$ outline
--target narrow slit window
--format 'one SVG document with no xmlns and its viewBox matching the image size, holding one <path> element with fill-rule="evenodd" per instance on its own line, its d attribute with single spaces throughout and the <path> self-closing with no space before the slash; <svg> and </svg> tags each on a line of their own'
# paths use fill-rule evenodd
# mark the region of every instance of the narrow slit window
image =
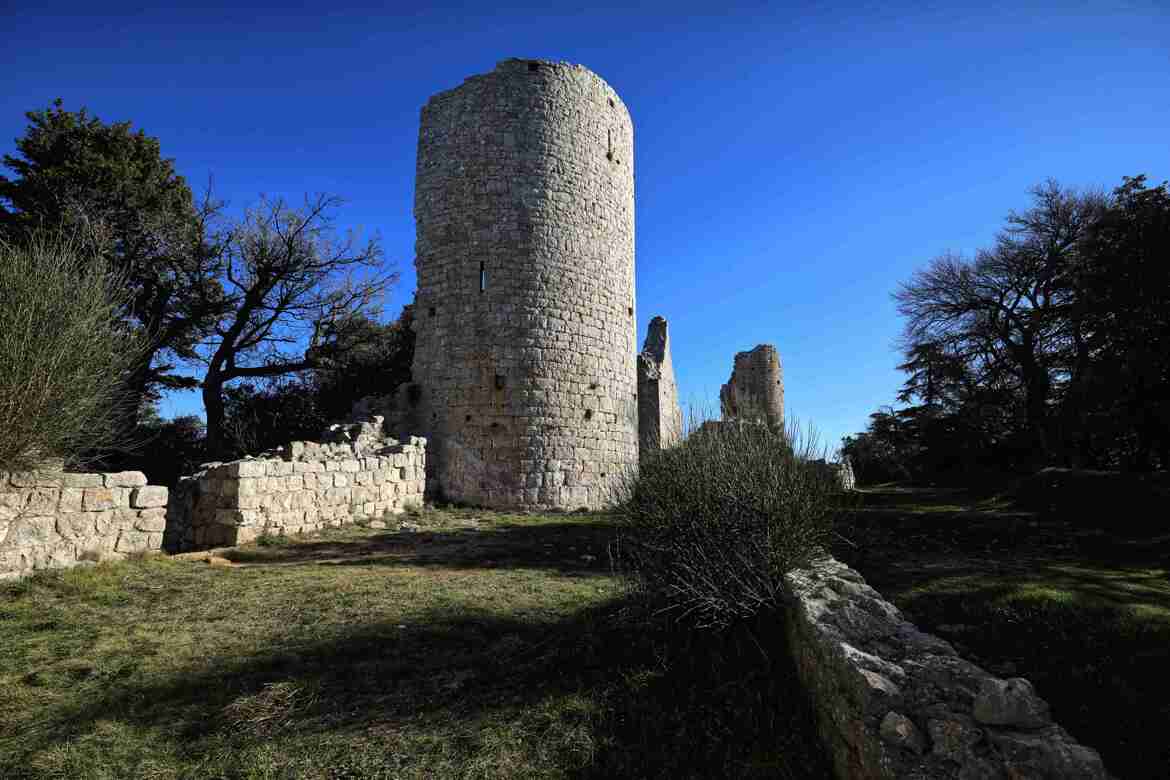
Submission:
<svg viewBox="0 0 1170 780">
<path fill-rule="evenodd" d="M 485 262 L 481 260 L 479 268 L 479 290 L 481 293 L 485 291 L 486 287 L 486 273 Z"/>
<path fill-rule="evenodd" d="M 613 150 L 612 130 L 607 130 L 607 153 L 606 155 L 607 159 L 612 161 L 614 159 Z"/>
</svg>

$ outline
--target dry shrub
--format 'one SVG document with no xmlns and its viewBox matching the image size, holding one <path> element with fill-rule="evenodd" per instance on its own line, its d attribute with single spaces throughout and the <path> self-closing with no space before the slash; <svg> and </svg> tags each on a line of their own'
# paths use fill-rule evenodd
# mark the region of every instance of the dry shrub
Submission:
<svg viewBox="0 0 1170 780">
<path fill-rule="evenodd" d="M 821 556 L 844 496 L 832 472 L 811 462 L 824 454 L 816 450 L 815 436 L 803 437 L 796 425 L 785 431 L 749 423 L 718 423 L 692 431 L 682 444 L 644 458 L 637 473 L 630 474 L 619 497 L 622 529 L 614 556 L 644 594 L 678 617 L 690 616 L 699 627 L 721 628 L 754 617 L 763 610 L 780 610 L 788 599 L 782 574 Z"/>
</svg>

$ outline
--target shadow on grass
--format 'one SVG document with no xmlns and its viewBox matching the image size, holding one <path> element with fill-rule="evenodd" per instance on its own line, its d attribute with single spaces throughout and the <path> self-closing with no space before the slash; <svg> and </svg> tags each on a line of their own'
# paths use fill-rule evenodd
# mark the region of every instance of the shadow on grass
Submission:
<svg viewBox="0 0 1170 780">
<path fill-rule="evenodd" d="M 615 525 L 606 523 L 554 522 L 539 524 L 501 524 L 481 529 L 458 528 L 449 530 L 388 532 L 335 540 L 299 540 L 294 538 L 281 545 L 235 549 L 224 555 L 234 562 L 247 565 L 296 565 L 311 563 L 326 565 L 440 566 L 460 568 L 530 568 L 549 569 L 571 574 L 607 574 L 612 570 L 608 549 L 617 529 Z"/>
<path fill-rule="evenodd" d="M 143 751 L 178 757 L 179 776 L 222 777 L 264 776 L 247 757 L 267 749 L 273 777 L 511 776 L 638 777 L 827 777 L 829 772 L 816 740 L 812 717 L 782 652 L 782 642 L 759 623 L 724 635 L 697 634 L 675 624 L 644 620 L 624 602 L 613 602 L 558 622 L 539 623 L 503 618 L 496 614 L 436 615 L 409 625 L 370 624 L 304 643 L 283 642 L 255 656 L 210 658 L 198 668 L 180 669 L 146 681 L 133 673 L 89 692 L 84 705 L 54 709 L 0 748 L 0 777 L 35 777 L 38 754 L 64 744 L 92 745 L 111 729 L 125 736 L 123 765 L 114 750 L 87 756 L 83 749 L 58 769 L 70 776 L 134 776 Z M 106 773 L 81 771 L 101 765 Z"/>
</svg>

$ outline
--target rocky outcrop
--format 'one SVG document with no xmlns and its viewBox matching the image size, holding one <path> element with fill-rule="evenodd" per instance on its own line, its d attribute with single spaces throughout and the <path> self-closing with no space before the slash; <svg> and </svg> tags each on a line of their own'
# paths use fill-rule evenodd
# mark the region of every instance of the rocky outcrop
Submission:
<svg viewBox="0 0 1170 780">
<path fill-rule="evenodd" d="M 425 439 L 410 437 L 405 443 L 383 436 L 381 417 L 368 422 L 331 426 L 320 442 L 296 441 L 270 454 L 226 463 L 209 463 L 197 474 L 183 478 L 171 496 L 165 548 L 170 552 L 242 544 L 267 533 L 288 535 L 309 532 L 362 519 L 375 519 L 422 503 L 425 481 Z"/>
<path fill-rule="evenodd" d="M 0 579 L 16 578 L 42 569 L 71 567 L 84 562 L 123 558 L 131 554 L 161 549 L 166 521 L 167 487 L 149 486 L 142 472 L 93 473 L 70 473 L 49 469 L 35 472 L 0 473 Z"/>
<path fill-rule="evenodd" d="M 641 457 L 645 457 L 648 453 L 669 447 L 677 443 L 682 435 L 682 418 L 669 341 L 667 321 L 662 316 L 656 316 L 650 322 L 646 339 L 641 352 L 638 356 L 638 386 L 639 442 Z"/>
<path fill-rule="evenodd" d="M 814 565 L 788 574 L 787 581 L 796 596 L 785 625 L 788 648 L 818 717 L 818 729 L 839 778 L 853 780 L 872 778 L 995 778 L 1104 779 L 1109 777 L 1096 751 L 1078 743 L 1051 719 L 1048 706 L 1024 678 L 1000 679 L 960 657 L 948 642 L 920 631 L 849 567 L 828 556 Z"/>
</svg>

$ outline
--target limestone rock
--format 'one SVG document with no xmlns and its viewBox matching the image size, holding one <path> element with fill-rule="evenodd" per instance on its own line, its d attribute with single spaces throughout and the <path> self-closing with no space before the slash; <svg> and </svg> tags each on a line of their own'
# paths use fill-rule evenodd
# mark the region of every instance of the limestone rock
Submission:
<svg viewBox="0 0 1170 780">
<path fill-rule="evenodd" d="M 982 681 L 974 703 L 974 715 L 977 721 L 984 724 L 1028 728 L 1039 728 L 1047 725 L 1051 722 L 1048 704 L 1036 695 L 1030 681 L 1018 677 L 1005 680 L 994 678 L 988 678 Z"/>
<path fill-rule="evenodd" d="M 983 739 L 983 732 L 968 718 L 958 715 L 952 715 L 944 719 L 932 719 L 927 722 L 927 729 L 933 745 L 933 752 L 941 757 L 962 763 L 968 755 L 971 748 Z"/>
<path fill-rule="evenodd" d="M 104 487 L 110 488 L 119 487 L 135 487 L 144 486 L 148 483 L 145 476 L 142 472 L 132 471 L 104 474 Z"/>
<path fill-rule="evenodd" d="M 921 732 L 909 718 L 897 711 L 889 711 L 880 722 L 879 731 L 881 738 L 889 744 L 910 750 L 918 754 L 925 752 L 926 744 Z"/>
<path fill-rule="evenodd" d="M 1091 748 L 1069 741 L 1058 727 L 1051 727 L 1047 730 L 1025 733 L 1014 731 L 989 733 L 989 740 L 1000 756 L 1010 778 L 1041 778 L 1045 780 L 1102 780 L 1108 776 L 1098 753 Z"/>
<path fill-rule="evenodd" d="M 160 486 L 142 486 L 134 489 L 130 496 L 130 506 L 134 508 L 145 509 L 149 508 L 164 507 L 167 505 L 168 495 L 168 488 Z"/>
</svg>

